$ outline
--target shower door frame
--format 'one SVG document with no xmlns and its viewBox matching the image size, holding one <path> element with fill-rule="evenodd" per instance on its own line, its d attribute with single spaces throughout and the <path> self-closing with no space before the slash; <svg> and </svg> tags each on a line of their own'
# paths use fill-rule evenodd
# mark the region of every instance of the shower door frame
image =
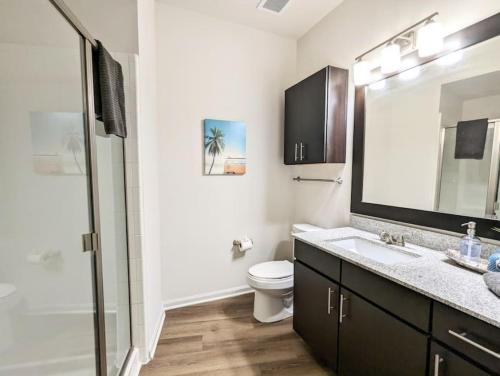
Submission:
<svg viewBox="0 0 500 376">
<path fill-rule="evenodd" d="M 497 194 L 499 184 L 500 142 L 500 119 L 488 119 L 488 128 L 493 130 L 493 138 L 492 151 L 490 165 L 490 171 L 488 181 L 487 193 L 485 209 L 485 218 L 497 219 L 495 214 L 496 208 L 496 203 L 498 199 Z M 439 207 L 441 195 L 442 173 L 442 168 L 444 148 L 445 134 L 446 129 L 457 128 L 456 122 L 455 124 L 443 126 L 440 131 L 438 163 L 434 209 L 435 211 L 439 211 Z"/>
<path fill-rule="evenodd" d="M 102 253 L 100 237 L 101 231 L 100 222 L 99 199 L 97 171 L 96 119 L 95 115 L 92 50 L 97 47 L 97 43 L 88 31 L 64 2 L 63 0 L 48 0 L 79 34 L 82 40 L 81 57 L 83 72 L 83 88 L 85 119 L 84 124 L 86 141 L 85 146 L 88 159 L 88 180 L 91 208 L 90 207 L 91 229 L 91 234 L 82 234 L 85 244 L 85 236 L 92 240 L 90 249 L 84 246 L 84 251 L 90 251 L 91 257 L 93 276 L 92 275 L 95 309 L 95 318 L 94 322 L 95 330 L 96 357 L 97 361 L 96 368 L 96 374 L 100 376 L 107 376 L 107 363 L 105 317 L 105 308 L 103 278 L 103 270 Z M 129 316 L 130 346 L 119 374 L 126 368 L 131 358 L 133 348 L 132 343 L 132 315 L 130 301 L 130 265 L 127 261 L 127 270 L 129 285 L 128 295 L 129 299 Z M 129 247 L 127 234 L 127 260 L 129 260 L 128 253 Z M 126 233 L 128 233 L 128 218 L 126 218 Z M 126 187 L 126 176 L 124 172 L 124 187 Z M 125 206 L 127 206 L 127 200 L 125 194 Z"/>
</svg>

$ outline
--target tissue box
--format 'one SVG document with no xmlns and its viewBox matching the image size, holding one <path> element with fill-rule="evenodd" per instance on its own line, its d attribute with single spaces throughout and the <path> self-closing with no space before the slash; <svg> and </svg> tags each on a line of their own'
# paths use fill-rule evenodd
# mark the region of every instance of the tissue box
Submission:
<svg viewBox="0 0 500 376">
<path fill-rule="evenodd" d="M 488 271 L 493 272 L 500 272 L 500 253 L 495 253 L 491 255 L 488 260 Z"/>
</svg>

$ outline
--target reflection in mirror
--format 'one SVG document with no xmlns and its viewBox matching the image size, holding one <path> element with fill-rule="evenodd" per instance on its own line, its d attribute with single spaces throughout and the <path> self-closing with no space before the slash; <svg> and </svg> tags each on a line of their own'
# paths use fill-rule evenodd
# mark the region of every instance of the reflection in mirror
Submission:
<svg viewBox="0 0 500 376">
<path fill-rule="evenodd" d="M 498 202 L 499 189 L 500 99 L 500 37 L 496 37 L 374 84 L 366 88 L 365 107 L 365 139 L 363 193 L 363 202 L 486 218 L 496 218 L 500 213 Z"/>
</svg>

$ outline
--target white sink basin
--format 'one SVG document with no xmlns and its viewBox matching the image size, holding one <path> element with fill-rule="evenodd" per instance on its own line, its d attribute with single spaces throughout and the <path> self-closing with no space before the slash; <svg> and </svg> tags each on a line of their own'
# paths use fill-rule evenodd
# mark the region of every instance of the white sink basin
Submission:
<svg viewBox="0 0 500 376">
<path fill-rule="evenodd" d="M 384 264 L 392 264 L 409 261 L 416 258 L 420 257 L 420 255 L 397 248 L 393 246 L 388 246 L 366 239 L 359 237 L 352 237 L 336 240 L 327 240 L 326 242 L 341 248 L 358 254 Z"/>
</svg>

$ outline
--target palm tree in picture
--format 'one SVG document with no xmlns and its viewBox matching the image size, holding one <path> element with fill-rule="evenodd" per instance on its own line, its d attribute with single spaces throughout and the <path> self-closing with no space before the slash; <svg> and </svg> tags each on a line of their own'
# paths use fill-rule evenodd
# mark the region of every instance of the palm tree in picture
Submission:
<svg viewBox="0 0 500 376">
<path fill-rule="evenodd" d="M 78 132 L 71 132 L 65 135 L 64 148 L 72 154 L 74 162 L 78 170 L 80 175 L 83 175 L 84 173 L 83 169 L 78 159 L 78 154 L 80 154 L 84 148 L 83 144 L 83 140 L 81 136 Z"/>
<path fill-rule="evenodd" d="M 214 165 L 215 157 L 220 154 L 223 150 L 225 146 L 224 139 L 224 133 L 218 128 L 210 128 L 210 135 L 205 135 L 205 147 L 210 155 L 212 156 L 212 160 L 210 168 L 208 174 L 210 175 L 212 171 Z"/>
</svg>

